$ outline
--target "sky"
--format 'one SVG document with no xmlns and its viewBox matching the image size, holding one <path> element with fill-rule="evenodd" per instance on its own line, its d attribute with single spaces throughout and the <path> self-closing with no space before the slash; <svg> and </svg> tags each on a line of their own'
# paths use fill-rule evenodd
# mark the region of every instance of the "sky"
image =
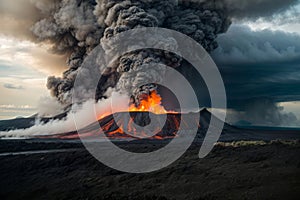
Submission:
<svg viewBox="0 0 300 200">
<path fill-rule="evenodd" d="M 287 11 L 277 13 L 271 16 L 238 20 L 234 20 L 228 32 L 218 37 L 219 47 L 211 54 L 222 74 L 225 83 L 229 104 L 229 110 L 235 110 L 235 115 L 229 115 L 228 120 L 233 123 L 240 119 L 251 120 L 256 124 L 266 119 L 275 124 L 285 126 L 300 126 L 300 20 L 300 3 Z M 51 53 L 47 44 L 38 44 L 22 38 L 16 29 L 13 35 L 4 30 L 12 28 L 7 26 L 7 21 L 13 26 L 13 20 L 9 19 L 0 21 L 0 26 L 5 28 L 0 32 L 0 119 L 12 118 L 32 115 L 38 112 L 42 99 L 51 98 L 46 86 L 47 77 L 51 75 L 59 76 L 66 68 L 65 58 Z M 264 108 L 262 112 L 256 108 Z"/>
<path fill-rule="evenodd" d="M 54 74 L 59 75 L 62 71 L 53 70 L 59 63 L 54 61 L 61 58 L 50 53 L 48 51 L 46 47 L 40 46 L 29 41 L 24 41 L 0 34 L 0 91 L 1 95 L 0 102 L 0 119 L 13 118 L 23 116 L 29 116 L 35 114 L 41 97 L 50 96 L 46 86 L 46 81 L 49 74 Z M 47 68 L 40 68 L 41 65 L 49 67 Z"/>
</svg>

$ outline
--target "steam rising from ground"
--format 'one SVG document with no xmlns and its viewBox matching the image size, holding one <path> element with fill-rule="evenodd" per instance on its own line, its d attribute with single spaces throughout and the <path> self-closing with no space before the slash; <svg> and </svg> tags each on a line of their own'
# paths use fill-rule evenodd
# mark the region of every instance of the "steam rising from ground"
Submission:
<svg viewBox="0 0 300 200">
<path fill-rule="evenodd" d="M 53 120 L 47 123 L 43 123 L 37 120 L 35 125 L 27 129 L 18 130 L 14 130 L 6 132 L 0 132 L 0 137 L 13 137 L 22 138 L 47 135 L 63 133 L 69 132 L 74 130 L 81 129 L 97 120 L 99 116 L 104 116 L 108 113 L 111 113 L 111 99 L 106 99 L 100 101 L 96 103 L 92 100 L 87 101 L 82 104 L 73 106 L 72 112 L 69 112 L 66 117 L 62 121 L 61 119 Z M 124 103 L 129 99 L 126 96 L 116 93 L 112 96 L 114 96 L 114 102 L 120 106 L 119 110 L 124 110 L 128 109 L 128 104 Z M 77 124 L 75 124 L 73 115 L 75 112 L 77 117 L 76 120 Z M 47 100 L 48 102 L 53 100 Z"/>
<path fill-rule="evenodd" d="M 38 103 L 38 115 L 42 117 L 51 117 L 61 113 L 64 108 L 55 98 L 46 96 L 45 97 L 41 97 Z"/>
</svg>

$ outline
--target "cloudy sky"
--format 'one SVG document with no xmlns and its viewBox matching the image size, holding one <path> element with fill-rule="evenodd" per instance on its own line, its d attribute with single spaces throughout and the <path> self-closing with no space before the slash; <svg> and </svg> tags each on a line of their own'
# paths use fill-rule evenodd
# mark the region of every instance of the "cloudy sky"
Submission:
<svg viewBox="0 0 300 200">
<path fill-rule="evenodd" d="M 46 79 L 49 74 L 54 74 L 59 75 L 62 70 L 55 70 L 60 66 L 64 66 L 63 62 L 60 63 L 61 58 L 47 52 L 46 47 L 40 46 L 29 41 L 24 41 L 4 35 L 0 35 L 0 90 L 1 94 L 0 105 L 0 118 L 13 118 L 17 116 L 26 116 L 34 114 L 37 110 L 37 106 L 40 98 L 43 96 L 49 96 L 49 93 L 46 88 Z M 49 66 L 46 68 L 42 68 L 39 66 Z"/>
<path fill-rule="evenodd" d="M 300 126 L 300 33 L 300 3 L 287 10 L 273 14 L 272 16 L 235 20 L 227 33 L 218 37 L 219 47 L 212 54 L 223 76 L 227 91 L 229 108 L 235 111 L 235 115 L 229 116 L 228 120 L 234 123 L 240 119 L 244 119 L 256 124 L 267 119 L 272 124 L 286 126 Z M 4 27 L 0 32 L 0 119 L 28 116 L 34 114 L 39 106 L 39 99 L 50 96 L 46 86 L 46 80 L 49 75 L 59 75 L 66 69 L 65 58 L 61 56 L 50 53 L 46 44 L 37 44 L 25 39 L 20 35 L 13 19 L 6 15 L 0 22 L 0 26 Z M 12 13 L 18 15 L 17 9 Z"/>
</svg>

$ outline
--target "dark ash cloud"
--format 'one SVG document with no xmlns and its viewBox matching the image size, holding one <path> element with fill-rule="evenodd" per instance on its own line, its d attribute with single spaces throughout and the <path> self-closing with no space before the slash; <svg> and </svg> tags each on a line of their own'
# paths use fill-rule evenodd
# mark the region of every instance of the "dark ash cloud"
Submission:
<svg viewBox="0 0 300 200">
<path fill-rule="evenodd" d="M 299 35 L 277 31 L 264 30 L 262 31 L 251 31 L 247 26 L 233 26 L 227 33 L 221 36 L 218 40 L 220 47 L 212 53 L 213 57 L 221 71 L 226 85 L 230 107 L 238 107 L 246 101 L 250 101 L 253 99 L 260 99 L 269 98 L 276 102 L 281 102 L 296 101 L 300 100 L 300 37 Z"/>
<path fill-rule="evenodd" d="M 168 0 L 162 1 L 158 0 L 146 1 L 148 0 L 116 1 L 112 0 L 66 1 L 54 1 L 51 9 L 46 9 L 43 7 L 37 7 L 42 14 L 42 18 L 33 25 L 31 29 L 37 40 L 45 42 L 51 42 L 52 46 L 52 51 L 56 53 L 67 53 L 69 69 L 63 73 L 63 77 L 49 77 L 47 85 L 53 95 L 62 103 L 67 104 L 71 102 L 70 93 L 73 87 L 76 75 L 80 68 L 84 59 L 97 45 L 101 44 L 106 53 L 118 48 L 112 41 L 111 38 L 119 33 L 135 28 L 148 27 L 164 27 L 179 31 L 192 37 L 197 41 L 202 44 L 207 51 L 211 51 L 217 47 L 216 39 L 218 34 L 225 32 L 230 24 L 225 10 L 215 8 L 210 1 L 198 1 L 191 3 L 178 2 L 173 0 Z M 110 66 L 109 73 L 105 83 L 99 85 L 97 93 L 97 99 L 106 98 L 105 93 L 109 87 L 115 88 L 120 91 L 133 96 L 134 102 L 138 104 L 140 100 L 141 93 L 148 93 L 149 87 L 134 88 L 138 83 L 140 79 L 146 79 L 145 74 L 134 70 L 145 64 L 154 63 L 168 64 L 174 67 L 180 65 L 181 60 L 172 58 L 168 53 L 151 52 L 149 49 L 142 52 L 136 52 L 123 56 L 117 60 L 114 66 Z M 159 71 L 152 70 L 154 78 L 161 79 L 164 73 Z M 170 38 L 165 38 L 164 43 L 175 42 Z M 88 74 L 86 80 L 91 79 Z M 128 83 L 136 83 L 129 86 Z M 156 87 L 151 87 L 151 91 Z"/>
</svg>

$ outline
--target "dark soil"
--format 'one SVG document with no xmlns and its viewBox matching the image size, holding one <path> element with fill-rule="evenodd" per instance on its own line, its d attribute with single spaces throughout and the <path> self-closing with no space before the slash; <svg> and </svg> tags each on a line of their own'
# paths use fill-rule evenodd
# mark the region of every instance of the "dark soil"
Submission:
<svg viewBox="0 0 300 200">
<path fill-rule="evenodd" d="M 42 143 L 18 141 L 1 141 L 0 152 L 47 149 L 78 148 L 69 152 L 11 156 L 0 156 L 0 199 L 61 199 L 71 200 L 80 199 L 88 200 L 97 199 L 105 199 L 109 200 L 120 199 L 134 200 L 139 199 L 186 199 L 193 199 L 197 200 L 210 199 L 299 199 L 300 195 L 300 146 L 299 142 L 292 143 L 270 142 L 266 144 L 254 143 L 249 144 L 245 142 L 232 144 L 221 143 L 215 146 L 214 150 L 204 159 L 198 159 L 199 145 L 194 144 L 180 159 L 168 167 L 156 172 L 144 174 L 130 174 L 117 171 L 103 165 L 89 154 L 80 143 L 64 143 L 54 142 Z M 155 147 L 155 144 L 131 144 L 132 149 L 150 148 Z"/>
</svg>

